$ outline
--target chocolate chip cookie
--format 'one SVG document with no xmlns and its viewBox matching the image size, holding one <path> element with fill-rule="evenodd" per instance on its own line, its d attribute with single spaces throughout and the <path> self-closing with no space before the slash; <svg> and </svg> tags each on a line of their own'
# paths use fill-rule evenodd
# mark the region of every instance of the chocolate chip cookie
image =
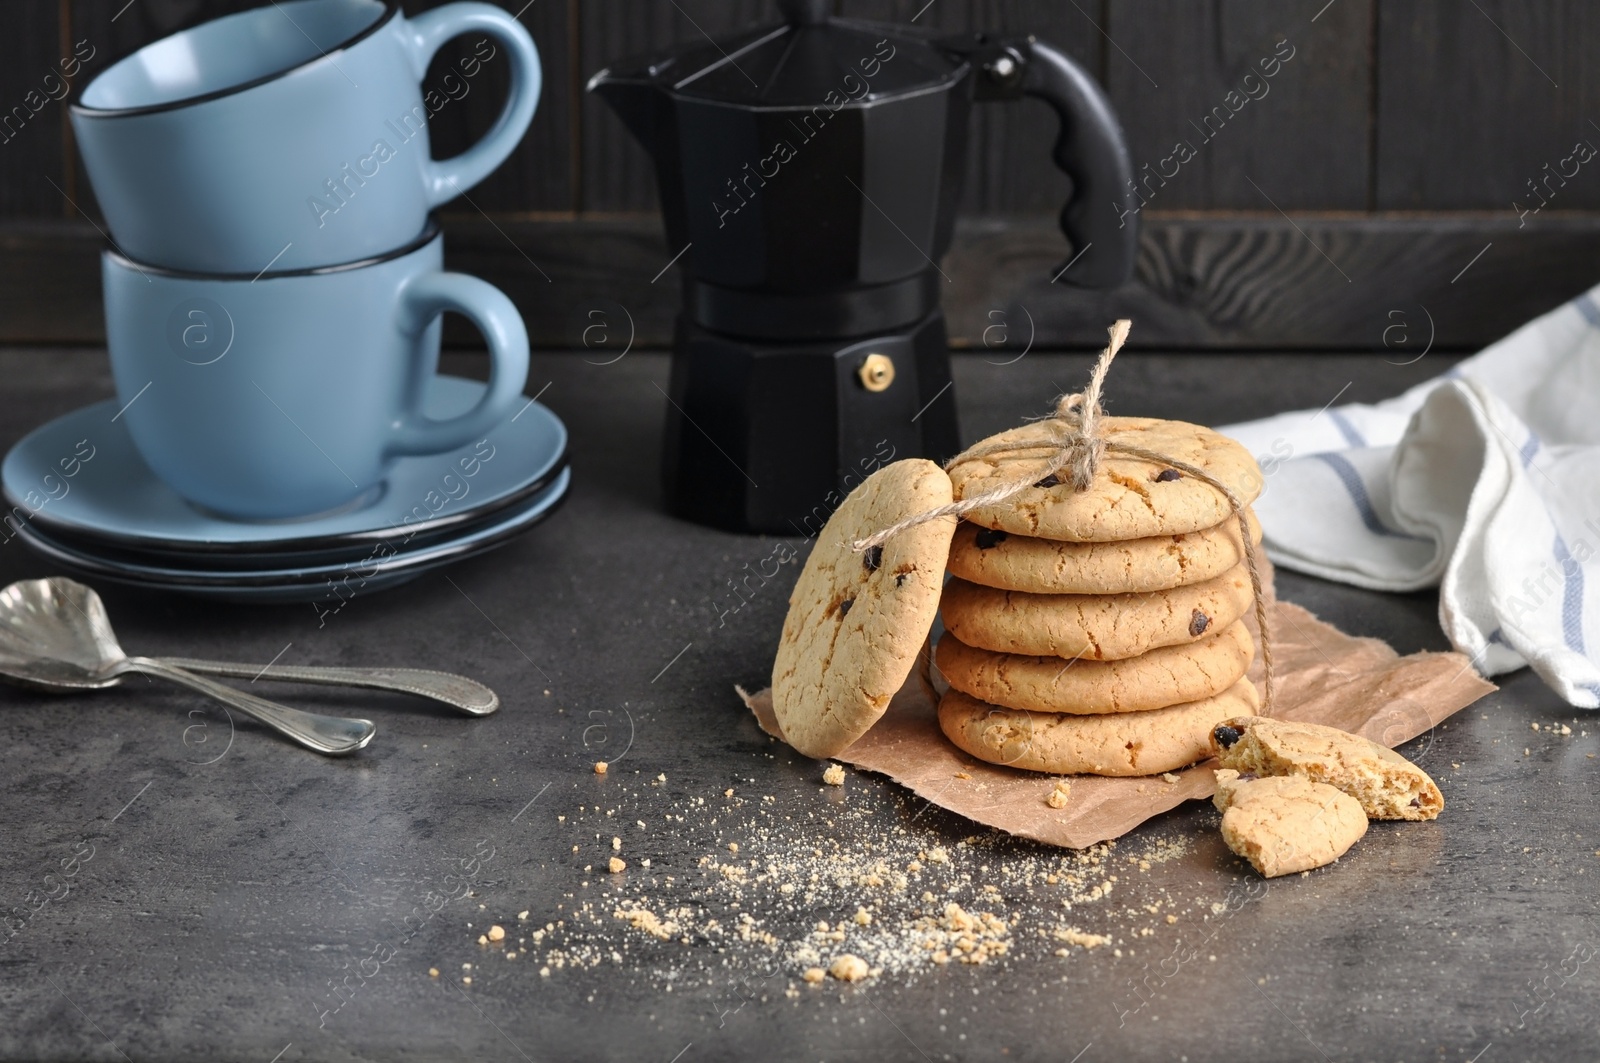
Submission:
<svg viewBox="0 0 1600 1063">
<path fill-rule="evenodd" d="M 1217 577 L 1246 561 L 1237 519 L 1231 516 L 1218 525 L 1191 533 L 1106 542 L 1072 542 L 1012 534 L 962 521 L 953 539 L 948 567 L 953 574 L 979 585 L 1035 593 L 1111 594 L 1153 591 L 1203 582 Z M 1261 543 L 1262 529 L 1252 510 L 1245 511 L 1253 543 Z"/>
<path fill-rule="evenodd" d="M 969 646 L 948 632 L 939 640 L 934 661 L 950 686 L 991 704 L 1037 712 L 1088 715 L 1148 711 L 1221 694 L 1245 675 L 1254 652 L 1253 641 L 1243 622 L 1238 621 L 1194 643 L 1156 649 L 1131 659 L 1103 661 L 1001 653 Z"/>
<path fill-rule="evenodd" d="M 851 492 L 820 533 L 791 595 L 772 677 L 773 707 L 783 734 L 794 748 L 810 757 L 825 758 L 841 752 L 878 720 L 908 675 L 935 619 L 955 518 L 947 517 L 905 530 L 878 547 L 857 553 L 851 544 L 898 521 L 952 501 L 951 483 L 941 467 L 924 459 L 908 459 L 881 468 Z"/>
<path fill-rule="evenodd" d="M 1045 594 L 1000 590 L 953 578 L 944 588 L 940 611 L 947 629 L 968 646 L 999 652 L 1093 660 L 1122 660 L 1159 648 L 1195 642 L 1234 623 L 1248 612 L 1254 600 L 1248 569 L 1240 566 L 1205 583 L 1164 590 L 1113 595 Z"/>
<path fill-rule="evenodd" d="M 1223 812 L 1221 831 L 1228 848 L 1249 861 L 1259 873 L 1269 878 L 1317 868 L 1340 858 L 1366 831 L 1369 821 L 1359 802 L 1337 788 L 1299 776 L 1249 777 L 1228 768 L 1216 771 L 1217 788 L 1213 804 Z"/>
<path fill-rule="evenodd" d="M 1436 818 L 1445 802 L 1431 776 L 1399 754 L 1366 738 L 1324 725 L 1272 719 L 1255 718 L 1225 721 L 1214 730 L 1213 743 L 1220 763 L 1227 768 L 1263 776 L 1299 776 L 1334 787 L 1356 799 L 1371 819 L 1429 820 Z"/>
<path fill-rule="evenodd" d="M 1003 432 L 984 442 L 1016 443 L 1018 451 L 963 461 L 949 470 L 957 500 L 1021 479 L 1035 478 L 1033 485 L 1003 502 L 968 512 L 965 519 L 979 526 L 1026 536 L 1083 542 L 1102 542 L 1184 534 L 1214 527 L 1234 515 L 1226 496 L 1209 484 L 1160 463 L 1107 451 L 1088 490 L 1075 492 L 1064 473 L 1045 475 L 1046 464 L 1062 434 L 1058 421 L 1039 421 Z M 1100 423 L 1105 440 L 1137 446 L 1197 467 L 1228 486 L 1246 506 L 1259 495 L 1262 485 L 1261 471 L 1248 451 L 1238 443 L 1207 428 L 1183 422 L 1134 417 L 1104 417 Z"/>
<path fill-rule="evenodd" d="M 983 702 L 952 687 L 939 702 L 940 728 L 954 744 L 979 760 L 1031 770 L 1064 774 L 1092 774 L 1110 776 L 1154 775 L 1188 766 L 1209 756 L 1209 730 L 1230 712 L 1254 713 L 1259 704 L 1256 690 L 1248 680 L 1242 680 L 1215 696 L 1151 711 L 1097 716 L 1080 716 L 1009 709 Z"/>
</svg>

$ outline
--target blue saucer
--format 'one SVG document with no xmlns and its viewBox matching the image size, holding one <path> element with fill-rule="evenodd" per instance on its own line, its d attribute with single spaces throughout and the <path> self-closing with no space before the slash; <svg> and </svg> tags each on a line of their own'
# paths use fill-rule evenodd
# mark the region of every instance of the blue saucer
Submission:
<svg viewBox="0 0 1600 1063">
<path fill-rule="evenodd" d="M 275 567 L 284 554 L 347 551 L 381 543 L 415 542 L 419 535 L 448 544 L 452 528 L 477 534 L 495 508 L 520 511 L 533 495 L 541 498 L 565 460 L 568 432 L 550 410 L 532 401 L 483 440 L 450 453 L 401 459 L 373 494 L 335 512 L 280 522 L 250 522 L 204 512 L 184 500 L 145 466 L 119 418 L 120 404 L 114 400 L 83 407 L 34 430 L 7 453 L 0 471 L 7 510 L 0 540 L 27 529 L 29 541 L 44 540 L 77 553 L 93 554 L 96 544 L 166 557 L 180 571 L 184 558 L 209 554 L 208 567 L 226 566 L 224 555 L 270 555 Z M 423 407 L 430 417 L 448 418 L 472 408 L 486 388 L 481 382 L 438 375 L 431 382 Z"/>
<path fill-rule="evenodd" d="M 485 526 L 418 547 L 395 549 L 390 543 L 376 543 L 364 558 L 335 565 L 311 565 L 273 570 L 250 569 L 227 571 L 175 568 L 115 561 L 54 540 L 43 528 L 24 524 L 18 534 L 29 547 L 77 574 L 127 585 L 224 600 L 260 603 L 323 602 L 330 604 L 398 585 L 446 565 L 492 550 L 551 515 L 564 499 L 570 485 L 571 471 L 564 466 L 551 483 L 531 499 L 510 508 Z"/>
</svg>

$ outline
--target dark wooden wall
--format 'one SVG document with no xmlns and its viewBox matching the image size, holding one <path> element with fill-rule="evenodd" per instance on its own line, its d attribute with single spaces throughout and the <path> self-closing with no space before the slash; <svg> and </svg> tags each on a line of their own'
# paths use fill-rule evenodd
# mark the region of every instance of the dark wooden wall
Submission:
<svg viewBox="0 0 1600 1063">
<path fill-rule="evenodd" d="M 1127 130 L 1136 167 L 1159 164 L 1181 139 L 1197 150 L 1176 176 L 1150 188 L 1138 281 L 1116 294 L 1078 293 L 1047 282 L 1063 246 L 1048 224 L 1069 189 L 1048 158 L 1054 120 L 1042 103 L 977 108 L 960 233 L 949 265 L 961 276 L 948 301 L 956 343 L 980 344 L 990 311 L 1027 309 L 1040 344 L 1092 344 L 1108 313 L 1134 312 L 1136 341 L 1178 347 L 1357 347 L 1381 345 L 1394 310 L 1429 321 L 1442 346 L 1473 347 L 1600 278 L 1600 157 L 1563 180 L 1547 177 L 1582 139 L 1600 147 L 1599 5 L 1581 0 L 932 0 L 835 0 L 840 13 L 948 28 L 1034 33 L 1062 47 L 1103 82 Z M 495 0 L 520 16 L 538 43 L 545 68 L 545 93 L 529 134 L 509 163 L 448 212 L 453 263 L 502 284 L 523 306 L 538 341 L 563 345 L 575 306 L 604 294 L 636 309 L 644 342 L 662 342 L 670 323 L 675 285 L 647 283 L 670 256 L 651 217 L 656 201 L 650 162 L 582 83 L 611 59 L 737 31 L 777 15 L 771 0 L 532 0 Z M 63 101 L 50 103 L 0 149 L 0 339 L 72 341 L 95 338 L 93 198 L 77 166 Z M 142 43 L 256 0 L 7 0 L 0 40 L 0 109 L 21 102 L 81 40 L 95 49 L 76 86 Z M 488 127 L 502 100 L 504 69 L 492 63 L 432 123 L 437 154 L 454 153 Z M 1268 56 L 1294 51 L 1268 86 L 1207 140 L 1197 123 Z M 435 80 L 453 55 L 447 50 L 429 77 Z M 407 0 L 408 13 L 439 3 Z"/>
</svg>

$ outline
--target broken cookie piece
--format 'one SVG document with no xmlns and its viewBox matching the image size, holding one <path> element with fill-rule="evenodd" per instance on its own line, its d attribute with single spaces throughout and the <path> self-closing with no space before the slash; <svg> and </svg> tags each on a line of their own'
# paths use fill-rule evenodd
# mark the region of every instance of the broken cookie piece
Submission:
<svg viewBox="0 0 1600 1063">
<path fill-rule="evenodd" d="M 836 958 L 830 966 L 829 973 L 837 980 L 852 982 L 867 978 L 870 973 L 869 964 L 853 954 L 846 953 Z"/>
<path fill-rule="evenodd" d="M 1229 849 L 1248 860 L 1262 876 L 1270 878 L 1320 867 L 1340 858 L 1366 831 L 1369 820 L 1356 799 L 1336 788 L 1298 775 L 1263 777 L 1247 777 L 1232 769 L 1218 769 L 1214 804 L 1223 814 L 1221 832 Z"/>
<path fill-rule="evenodd" d="M 1367 816 L 1374 819 L 1431 820 L 1437 817 L 1444 805 L 1442 794 L 1427 773 L 1399 754 L 1365 738 L 1330 726 L 1258 717 L 1245 717 L 1223 721 L 1212 730 L 1212 743 L 1222 767 L 1263 776 L 1299 776 L 1337 788 L 1359 801 Z"/>
</svg>

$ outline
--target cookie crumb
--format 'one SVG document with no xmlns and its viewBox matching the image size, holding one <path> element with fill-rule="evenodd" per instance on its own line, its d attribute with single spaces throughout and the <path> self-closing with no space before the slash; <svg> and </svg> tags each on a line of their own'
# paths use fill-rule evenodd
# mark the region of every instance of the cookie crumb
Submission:
<svg viewBox="0 0 1600 1063">
<path fill-rule="evenodd" d="M 1058 781 L 1046 799 L 1046 803 L 1053 809 L 1062 809 L 1069 803 L 1070 785 L 1064 781 Z"/>
<path fill-rule="evenodd" d="M 497 942 L 501 941 L 505 938 L 506 933 L 503 927 L 499 925 L 493 925 L 487 932 L 487 939 L 491 942 Z"/>
<path fill-rule="evenodd" d="M 963 771 L 961 772 L 957 772 L 954 777 L 958 779 L 969 780 L 973 777 L 967 772 Z"/>
<path fill-rule="evenodd" d="M 817 984 L 822 982 L 826 976 L 826 972 L 821 967 L 810 967 L 805 970 L 802 976 L 803 980 L 810 984 Z"/>
<path fill-rule="evenodd" d="M 483 935 L 480 935 L 477 940 L 478 945 L 487 945 L 489 942 L 487 937 Z"/>
<path fill-rule="evenodd" d="M 438 978 L 440 974 L 439 970 L 435 967 L 431 967 L 428 971 L 429 978 Z"/>
<path fill-rule="evenodd" d="M 858 907 L 857 911 L 853 917 L 856 924 L 863 926 L 870 925 L 872 918 L 871 914 L 863 908 Z"/>
<path fill-rule="evenodd" d="M 1166 923 L 1170 925 L 1178 923 L 1178 917 L 1173 914 L 1168 914 L 1165 918 Z"/>
<path fill-rule="evenodd" d="M 462 985 L 472 985 L 473 979 L 469 976 L 465 976 L 461 978 Z"/>
<path fill-rule="evenodd" d="M 517 918 L 521 921 L 526 921 L 530 915 L 530 910 L 525 910 L 518 913 Z"/>
<path fill-rule="evenodd" d="M 1051 932 L 1055 938 L 1069 945 L 1077 945 L 1089 950 L 1111 944 L 1111 937 L 1089 933 L 1076 928 L 1060 927 Z"/>
<path fill-rule="evenodd" d="M 853 982 L 864 979 L 869 975 L 870 969 L 867 963 L 854 955 L 847 953 L 836 958 L 830 966 L 829 972 L 834 978 L 842 981 Z"/>
<path fill-rule="evenodd" d="M 609 859 L 608 867 L 610 872 L 614 874 L 622 872 L 627 866 L 625 861 L 618 857 L 613 857 Z"/>
<path fill-rule="evenodd" d="M 727 788 L 724 792 L 723 796 L 729 798 L 734 797 L 734 790 L 731 788 Z"/>
<path fill-rule="evenodd" d="M 830 764 L 824 772 L 822 776 L 823 782 L 828 785 L 835 786 L 842 786 L 845 779 L 845 773 L 843 767 L 838 764 Z"/>
<path fill-rule="evenodd" d="M 607 774 L 609 764 L 604 761 L 596 761 L 593 766 L 594 773 L 598 775 L 603 775 Z"/>
<path fill-rule="evenodd" d="M 1180 782 L 1180 777 L 1174 773 L 1168 772 L 1161 775 L 1162 780 L 1169 784 L 1174 784 Z"/>
<path fill-rule="evenodd" d="M 737 842 L 730 842 L 727 846 L 728 852 L 735 854 L 739 853 L 739 846 Z"/>
<path fill-rule="evenodd" d="M 622 843 L 620 837 L 616 837 L 614 836 L 611 842 L 611 847 L 613 851 L 620 851 Z"/>
</svg>

